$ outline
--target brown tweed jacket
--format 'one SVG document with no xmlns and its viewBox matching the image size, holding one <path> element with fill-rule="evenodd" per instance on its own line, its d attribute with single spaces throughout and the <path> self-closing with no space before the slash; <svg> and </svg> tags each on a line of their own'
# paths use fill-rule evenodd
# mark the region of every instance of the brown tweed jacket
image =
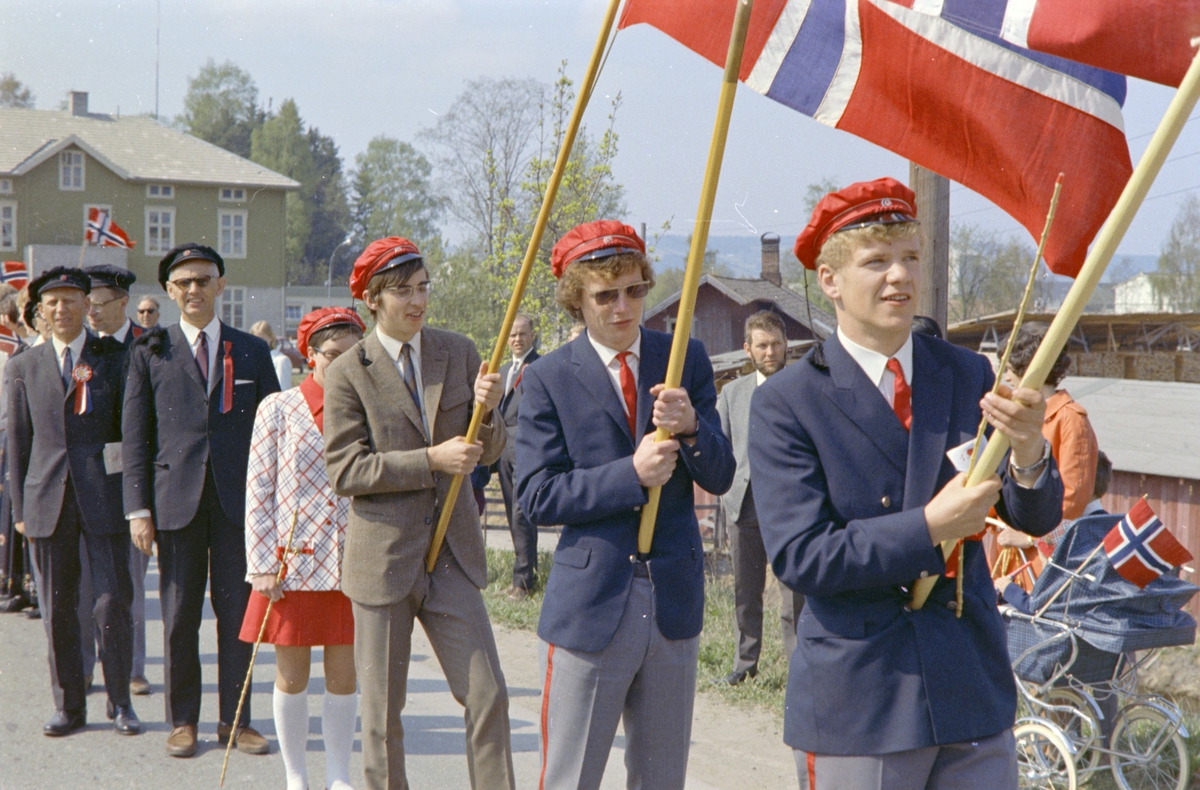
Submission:
<svg viewBox="0 0 1200 790">
<path fill-rule="evenodd" d="M 473 387 L 481 362 L 473 342 L 459 334 L 425 327 L 422 331 L 420 355 L 423 403 L 433 440 L 427 442 L 420 417 L 396 367 L 373 332 L 330 365 L 325 376 L 324 439 L 328 477 L 336 495 L 352 497 L 342 567 L 342 591 L 355 602 L 377 606 L 398 603 L 410 592 L 420 573 L 452 476 L 430 471 L 426 447 L 466 433 L 474 401 Z M 481 589 L 487 586 L 486 563 L 478 512 L 468 480 L 463 482 L 446 535 L 446 545 L 470 580 Z M 484 446 L 481 464 L 490 464 L 498 458 L 506 440 L 504 421 L 490 417 L 479 433 Z"/>
</svg>

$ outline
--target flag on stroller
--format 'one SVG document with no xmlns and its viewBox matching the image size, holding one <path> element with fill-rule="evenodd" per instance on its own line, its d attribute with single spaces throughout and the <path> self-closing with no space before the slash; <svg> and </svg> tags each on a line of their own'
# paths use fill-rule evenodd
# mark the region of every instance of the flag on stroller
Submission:
<svg viewBox="0 0 1200 790">
<path fill-rule="evenodd" d="M 1115 525 L 1103 540 L 1104 549 L 1114 569 L 1125 579 L 1143 589 L 1164 573 L 1194 559 L 1191 554 L 1167 529 L 1144 499 L 1140 499 L 1125 517 Z"/>
</svg>

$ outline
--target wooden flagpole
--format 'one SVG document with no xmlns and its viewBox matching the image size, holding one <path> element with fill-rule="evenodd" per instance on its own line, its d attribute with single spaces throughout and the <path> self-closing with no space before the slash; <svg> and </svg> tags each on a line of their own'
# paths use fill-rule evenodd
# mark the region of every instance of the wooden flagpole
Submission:
<svg viewBox="0 0 1200 790">
<path fill-rule="evenodd" d="M 754 0 L 737 0 L 737 8 L 733 24 L 718 107 L 695 226 L 680 298 L 671 351 L 664 383 L 668 389 L 680 386 L 707 241 L 731 115 L 739 77 L 746 34 Z M 648 490 L 648 501 L 642 510 L 638 540 L 639 553 L 646 554 L 650 552 L 662 487 L 655 487 Z M 666 430 L 657 428 L 654 441 L 665 441 L 671 438 Z"/>
<path fill-rule="evenodd" d="M 488 374 L 499 372 L 507 346 L 507 339 L 516 317 L 561 183 L 583 115 L 591 96 L 621 0 L 610 0 L 595 47 L 574 108 L 532 232 L 527 249 L 488 367 Z M 433 572 L 464 477 L 456 474 L 452 479 L 441 510 L 426 560 L 427 572 Z M 472 444 L 477 440 L 482 420 L 482 410 L 475 408 L 464 441 Z"/>
<path fill-rule="evenodd" d="M 1032 360 L 1021 382 L 1022 387 L 1040 389 L 1071 334 L 1144 199 L 1200 97 L 1200 52 L 1194 59 L 1152 139 L 1090 251 L 1082 268 Z M 967 487 L 978 485 L 995 474 L 1009 447 L 1008 438 L 996 431 L 966 482 Z M 922 607 L 938 577 L 930 576 L 915 582 L 911 607 L 917 609 Z M 949 556 L 954 544 L 950 541 L 942 544 L 943 556 Z"/>
</svg>

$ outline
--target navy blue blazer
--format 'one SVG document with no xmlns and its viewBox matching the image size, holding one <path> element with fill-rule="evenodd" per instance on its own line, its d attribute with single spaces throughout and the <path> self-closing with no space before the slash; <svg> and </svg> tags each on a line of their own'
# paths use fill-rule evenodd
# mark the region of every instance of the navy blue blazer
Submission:
<svg viewBox="0 0 1200 790">
<path fill-rule="evenodd" d="M 672 336 L 643 328 L 638 379 L 637 436 L 631 436 L 623 406 L 610 377 L 586 334 L 532 363 L 523 373 L 514 476 L 520 508 L 534 525 L 563 525 L 543 603 L 538 633 L 545 642 L 591 653 L 607 647 L 617 630 L 632 583 L 641 507 L 647 502 L 647 491 L 639 484 L 631 458 L 644 433 L 653 430 L 651 387 L 664 381 Z M 675 471 L 663 489 L 649 561 L 659 630 L 668 639 L 694 638 L 702 629 L 704 598 L 703 548 L 694 511 L 693 482 L 714 494 L 724 493 L 732 482 L 735 466 L 730 445 L 720 428 L 712 368 L 701 342 L 690 340 L 681 381 L 698 415 L 698 436 L 694 446 L 683 445 Z"/>
<path fill-rule="evenodd" d="M 979 541 L 966 543 L 963 617 L 954 617 L 955 582 L 942 576 L 922 610 L 910 611 L 908 586 L 917 578 L 946 570 L 940 549 L 931 543 L 922 509 L 957 472 L 944 453 L 974 438 L 981 416 L 979 402 L 995 380 L 986 358 L 935 338 L 913 335 L 912 432 L 906 432 L 881 394 L 834 336 L 800 362 L 774 375 L 757 388 L 752 400 L 749 455 L 760 529 L 776 575 L 790 588 L 806 595 L 807 604 L 797 624 L 799 642 L 791 662 L 786 701 L 784 739 L 791 747 L 820 754 L 855 755 L 879 754 L 990 737 L 1014 725 L 1016 693 L 992 579 Z M 1006 522 L 1034 536 L 1048 533 L 1061 519 L 1062 486 L 1054 463 L 1033 489 L 1020 488 L 1008 475 L 1006 461 L 998 512 Z"/>
</svg>

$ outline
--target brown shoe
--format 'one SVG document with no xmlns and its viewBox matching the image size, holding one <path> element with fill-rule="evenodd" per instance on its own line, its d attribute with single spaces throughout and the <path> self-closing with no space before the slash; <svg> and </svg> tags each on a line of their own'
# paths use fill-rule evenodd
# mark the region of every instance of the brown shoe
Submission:
<svg viewBox="0 0 1200 790">
<path fill-rule="evenodd" d="M 197 750 L 197 725 L 184 725 L 173 729 L 166 742 L 166 750 L 169 756 L 185 758 L 194 756 Z"/>
<path fill-rule="evenodd" d="M 241 752 L 254 755 L 263 755 L 268 753 L 269 745 L 266 739 L 251 727 L 239 728 L 235 739 L 235 746 Z M 224 745 L 228 742 L 230 735 L 230 726 L 223 724 L 218 724 L 217 734 L 219 744 Z"/>
<path fill-rule="evenodd" d="M 151 686 L 146 678 L 140 676 L 131 678 L 130 683 L 130 693 L 136 695 L 147 695 L 151 693 Z"/>
<path fill-rule="evenodd" d="M 519 602 L 525 600 L 529 595 L 528 590 L 519 586 L 513 585 L 506 591 L 508 600 L 515 602 Z"/>
</svg>

